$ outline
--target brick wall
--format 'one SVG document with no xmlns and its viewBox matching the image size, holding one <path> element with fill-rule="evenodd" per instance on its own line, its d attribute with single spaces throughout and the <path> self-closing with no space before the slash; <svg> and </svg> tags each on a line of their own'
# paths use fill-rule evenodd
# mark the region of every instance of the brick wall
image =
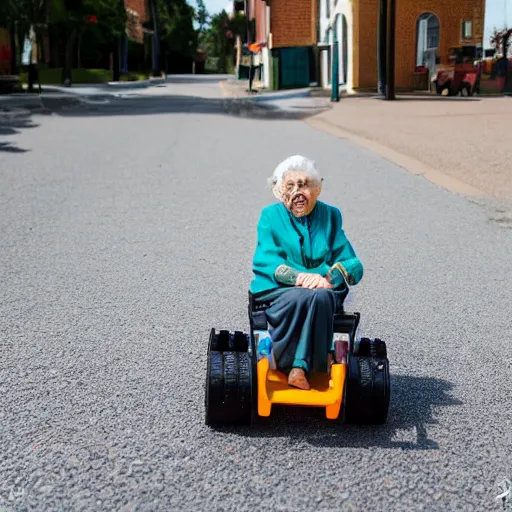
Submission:
<svg viewBox="0 0 512 512">
<path fill-rule="evenodd" d="M 377 44 L 378 16 L 379 0 L 356 0 L 354 3 L 354 21 L 353 44 L 353 84 L 354 88 L 375 87 L 377 82 Z"/>
<path fill-rule="evenodd" d="M 126 24 L 128 37 L 134 41 L 141 43 L 143 42 L 143 33 L 141 24 L 150 18 L 149 6 L 148 8 L 147 0 L 124 0 L 125 4 L 125 7 L 128 11 L 127 23 Z M 135 11 L 138 16 L 133 16 L 131 11 Z"/>
<path fill-rule="evenodd" d="M 272 38 L 272 46 L 276 48 L 281 47 L 306 46 L 311 46 L 317 44 L 317 24 L 318 0 L 272 0 L 270 18 Z"/>
<path fill-rule="evenodd" d="M 149 9 L 147 4 L 147 0 L 125 0 L 125 8 L 131 9 L 137 12 L 140 16 L 142 22 L 149 20 Z"/>
<path fill-rule="evenodd" d="M 483 34 L 483 15 L 485 7 L 485 0 L 420 0 L 416 1 L 406 0 L 396 0 L 396 65 L 395 70 L 396 87 L 401 88 L 413 87 L 414 81 L 413 74 L 416 62 L 416 30 L 417 20 L 420 15 L 427 12 L 431 12 L 437 15 L 440 21 L 440 36 L 438 52 L 442 64 L 448 64 L 449 47 L 461 47 L 463 43 L 472 44 L 481 43 Z M 354 7 L 354 88 L 366 88 L 375 87 L 377 82 L 377 54 L 378 12 L 379 4 L 378 0 L 359 0 Z M 473 21 L 473 40 L 462 40 L 462 21 Z"/>
</svg>

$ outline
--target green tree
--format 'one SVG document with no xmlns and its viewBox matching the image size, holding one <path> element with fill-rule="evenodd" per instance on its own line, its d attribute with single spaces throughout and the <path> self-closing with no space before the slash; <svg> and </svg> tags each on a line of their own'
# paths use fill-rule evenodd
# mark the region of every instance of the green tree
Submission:
<svg viewBox="0 0 512 512">
<path fill-rule="evenodd" d="M 194 27 L 195 10 L 184 0 L 155 0 L 158 29 L 158 36 L 160 52 L 164 62 L 168 64 L 170 58 L 174 55 L 180 55 L 184 57 L 193 57 L 197 49 L 197 33 Z"/>
<path fill-rule="evenodd" d="M 231 17 L 224 10 L 219 13 L 212 16 L 210 26 L 204 35 L 205 48 L 209 57 L 214 57 L 217 61 L 216 71 L 220 73 L 232 73 L 234 57 L 234 49 L 237 36 L 241 37 L 242 41 L 245 41 L 246 28 L 245 15 L 237 13 Z"/>
<path fill-rule="evenodd" d="M 207 10 L 203 0 L 197 0 L 197 9 L 195 19 L 199 26 L 199 33 L 201 34 L 204 32 L 205 28 L 208 24 L 210 19 L 210 16 Z"/>
<path fill-rule="evenodd" d="M 193 25 L 195 14 L 193 7 L 188 4 L 185 0 L 159 0 L 158 11 L 160 30 L 160 39 L 161 43 L 167 50 L 187 56 L 192 56 L 195 52 L 197 48 L 197 35 Z"/>
<path fill-rule="evenodd" d="M 119 63 L 119 38 L 124 33 L 126 21 L 126 13 L 123 0 L 52 0 L 52 21 L 62 27 L 66 39 L 65 58 L 62 81 L 67 85 L 71 85 L 71 73 L 74 53 L 77 41 L 81 35 L 90 25 L 94 24 L 99 38 L 111 45 L 115 57 L 114 70 L 118 75 Z"/>
</svg>

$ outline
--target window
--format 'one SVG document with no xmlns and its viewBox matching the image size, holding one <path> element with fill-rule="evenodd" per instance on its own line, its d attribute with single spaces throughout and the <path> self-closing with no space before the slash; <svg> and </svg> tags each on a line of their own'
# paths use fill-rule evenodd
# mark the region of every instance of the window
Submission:
<svg viewBox="0 0 512 512">
<path fill-rule="evenodd" d="M 330 4 L 331 0 L 325 0 L 325 10 L 327 19 L 330 19 Z"/>
<path fill-rule="evenodd" d="M 472 21 L 463 21 L 462 26 L 462 38 L 464 39 L 468 39 L 472 38 Z"/>
<path fill-rule="evenodd" d="M 439 44 L 439 25 L 429 25 L 427 31 L 427 48 L 437 48 Z"/>
<path fill-rule="evenodd" d="M 437 48 L 439 47 L 440 31 L 440 24 L 439 19 L 434 13 L 424 13 L 417 19 L 416 66 L 425 66 L 426 60 L 430 60 L 437 52 Z"/>
</svg>

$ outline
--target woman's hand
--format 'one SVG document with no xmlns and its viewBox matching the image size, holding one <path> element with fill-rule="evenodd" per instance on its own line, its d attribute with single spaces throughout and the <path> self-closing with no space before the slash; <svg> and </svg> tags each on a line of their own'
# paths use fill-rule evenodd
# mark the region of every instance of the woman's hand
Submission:
<svg viewBox="0 0 512 512">
<path fill-rule="evenodd" d="M 327 279 L 320 275 L 320 274 L 300 273 L 297 278 L 296 285 L 301 287 L 310 289 L 325 288 L 332 288 L 332 286 Z"/>
<path fill-rule="evenodd" d="M 296 286 L 313 289 L 319 281 L 322 276 L 318 274 L 303 273 L 299 273 L 298 278 L 297 276 Z"/>
<path fill-rule="evenodd" d="M 327 278 L 322 277 L 321 281 L 320 282 L 317 287 L 318 288 L 333 288 L 333 286 L 329 281 Z"/>
</svg>

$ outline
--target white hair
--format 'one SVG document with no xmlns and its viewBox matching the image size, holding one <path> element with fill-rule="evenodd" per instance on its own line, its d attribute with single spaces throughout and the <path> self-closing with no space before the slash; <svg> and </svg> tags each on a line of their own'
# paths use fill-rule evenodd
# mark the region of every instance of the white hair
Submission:
<svg viewBox="0 0 512 512">
<path fill-rule="evenodd" d="M 289 171 L 301 171 L 305 173 L 314 180 L 321 182 L 322 179 L 316 168 L 315 162 L 312 160 L 300 155 L 295 155 L 287 158 L 276 167 L 271 178 L 268 180 L 271 187 L 281 183 L 285 173 Z"/>
</svg>

